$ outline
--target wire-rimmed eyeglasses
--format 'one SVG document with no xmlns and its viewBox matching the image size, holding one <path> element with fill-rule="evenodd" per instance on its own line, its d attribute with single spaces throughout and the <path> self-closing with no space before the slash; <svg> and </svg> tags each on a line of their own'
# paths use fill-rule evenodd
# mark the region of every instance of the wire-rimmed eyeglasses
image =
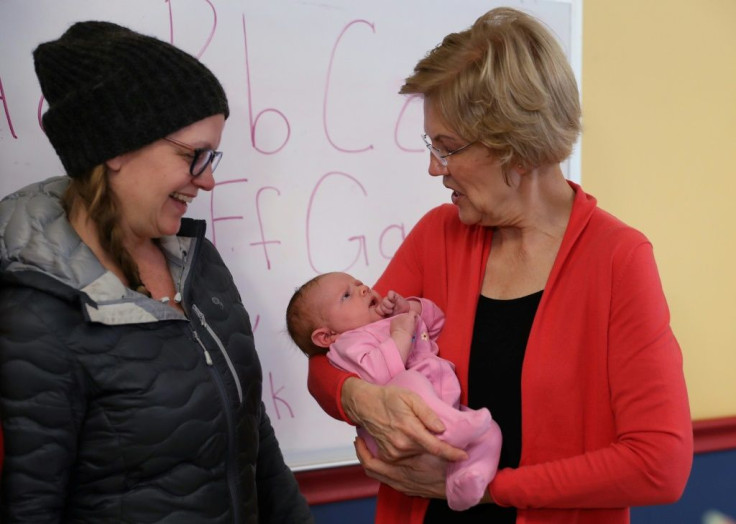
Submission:
<svg viewBox="0 0 736 524">
<path fill-rule="evenodd" d="M 212 172 L 214 172 L 220 161 L 223 154 L 222 152 L 207 148 L 196 148 L 190 145 L 168 137 L 164 137 L 165 140 L 183 148 L 187 149 L 192 152 L 192 159 L 189 170 L 191 175 L 194 177 L 201 175 L 206 169 L 208 165 L 211 165 Z"/>
<path fill-rule="evenodd" d="M 439 161 L 441 165 L 446 167 L 448 164 L 448 157 L 456 154 L 466 149 L 477 142 L 473 141 L 457 149 L 447 152 L 434 146 L 431 141 L 427 134 L 422 134 L 422 138 L 426 146 L 435 158 Z"/>
</svg>

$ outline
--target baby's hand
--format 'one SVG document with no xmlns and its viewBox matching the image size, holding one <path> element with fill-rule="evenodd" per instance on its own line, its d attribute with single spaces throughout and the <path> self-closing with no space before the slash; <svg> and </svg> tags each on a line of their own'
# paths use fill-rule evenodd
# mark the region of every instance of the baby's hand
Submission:
<svg viewBox="0 0 736 524">
<path fill-rule="evenodd" d="M 384 317 L 392 316 L 407 312 L 410 310 L 409 303 L 406 299 L 391 289 L 382 300 L 377 308 Z"/>
<path fill-rule="evenodd" d="M 419 317 L 418 313 L 410 310 L 406 313 L 395 315 L 390 322 L 390 336 L 395 339 L 399 336 L 408 337 L 408 341 L 413 337 Z"/>
</svg>

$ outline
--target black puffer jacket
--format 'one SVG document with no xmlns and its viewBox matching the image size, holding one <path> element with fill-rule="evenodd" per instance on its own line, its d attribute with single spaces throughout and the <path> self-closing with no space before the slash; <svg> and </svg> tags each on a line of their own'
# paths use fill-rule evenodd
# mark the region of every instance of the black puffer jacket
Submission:
<svg viewBox="0 0 736 524">
<path fill-rule="evenodd" d="M 56 178 L 26 188 L 0 202 L 0 412 L 6 451 L 0 495 L 1 522 L 168 523 L 300 523 L 313 521 L 292 474 L 285 464 L 261 398 L 261 370 L 247 313 L 229 273 L 212 244 L 204 238 L 205 222 L 184 219 L 179 236 L 161 240 L 189 320 L 172 308 L 127 289 L 101 265 L 71 227 L 58 203 L 68 179 Z"/>
</svg>

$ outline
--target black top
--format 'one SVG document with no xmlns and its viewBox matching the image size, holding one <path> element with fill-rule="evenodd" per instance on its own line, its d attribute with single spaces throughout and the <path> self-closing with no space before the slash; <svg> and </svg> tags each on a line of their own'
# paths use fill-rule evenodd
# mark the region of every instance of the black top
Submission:
<svg viewBox="0 0 736 524">
<path fill-rule="evenodd" d="M 531 327 L 543 292 L 539 292 L 517 299 L 505 300 L 491 299 L 480 295 L 478 304 L 470 353 L 468 403 L 471 408 L 487 407 L 500 427 L 503 439 L 499 468 L 518 467 L 521 454 L 521 368 Z M 445 500 L 432 499 L 424 520 L 424 524 L 438 524 L 453 523 L 514 524 L 516 519 L 516 509 L 500 507 L 494 504 L 481 504 L 462 512 L 456 512 L 450 509 Z"/>
</svg>

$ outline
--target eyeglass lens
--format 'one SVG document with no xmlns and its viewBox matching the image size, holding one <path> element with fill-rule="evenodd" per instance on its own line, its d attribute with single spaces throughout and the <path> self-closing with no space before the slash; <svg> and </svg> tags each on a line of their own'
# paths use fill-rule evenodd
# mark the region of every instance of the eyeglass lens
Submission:
<svg viewBox="0 0 736 524">
<path fill-rule="evenodd" d="M 439 161 L 441 165 L 446 166 L 448 165 L 447 156 L 446 154 L 443 154 L 443 152 L 434 146 L 428 136 L 429 135 L 423 134 L 422 137 L 426 146 L 435 158 Z"/>
<path fill-rule="evenodd" d="M 194 157 L 190 167 L 190 171 L 193 176 L 198 176 L 202 174 L 210 163 L 213 172 L 215 171 L 222 157 L 222 152 L 206 149 L 197 149 L 194 153 Z"/>
</svg>

